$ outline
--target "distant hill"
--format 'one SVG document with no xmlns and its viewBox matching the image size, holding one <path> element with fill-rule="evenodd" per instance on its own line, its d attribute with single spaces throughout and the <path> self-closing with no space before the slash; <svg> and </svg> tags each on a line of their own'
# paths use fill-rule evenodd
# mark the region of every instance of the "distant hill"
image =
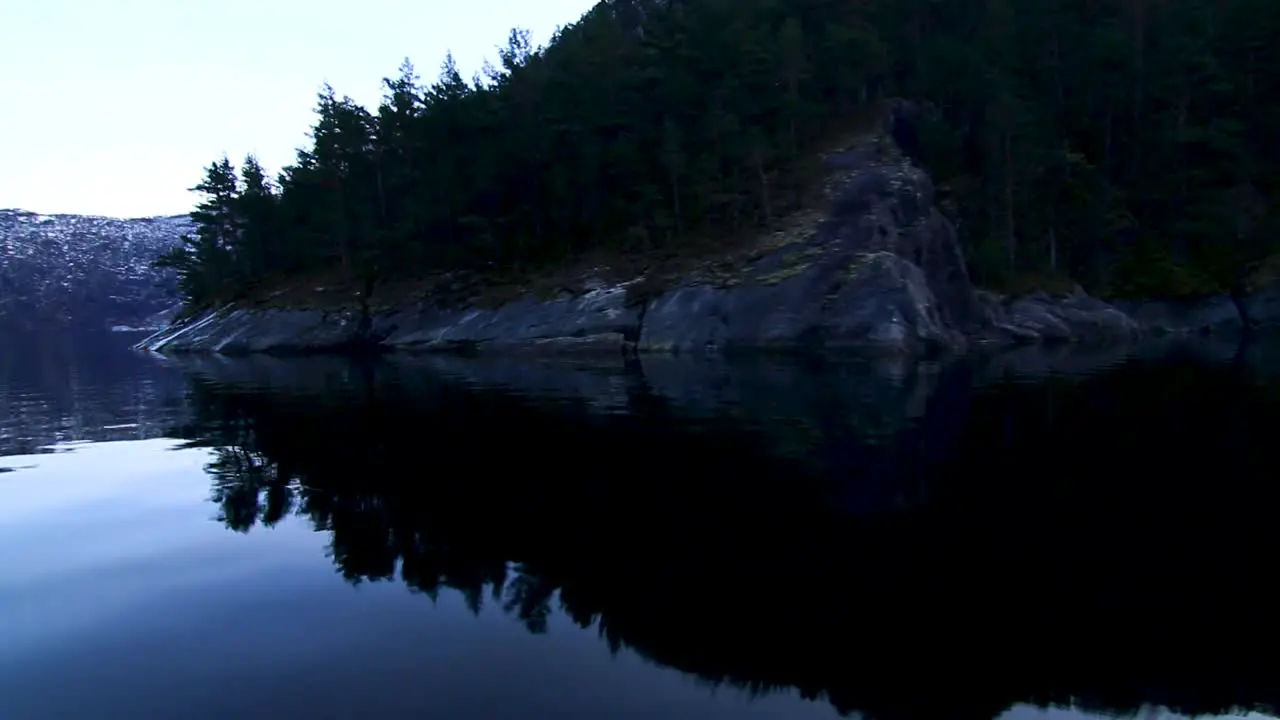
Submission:
<svg viewBox="0 0 1280 720">
<path fill-rule="evenodd" d="M 0 209 L 0 330 L 99 329 L 121 326 L 139 327 L 154 324 L 149 319 L 173 306 L 177 302 L 176 279 L 172 272 L 154 269 L 151 262 L 178 243 L 182 235 L 194 230 L 188 216 L 123 219 L 75 215 L 45 215 L 14 209 Z"/>
</svg>

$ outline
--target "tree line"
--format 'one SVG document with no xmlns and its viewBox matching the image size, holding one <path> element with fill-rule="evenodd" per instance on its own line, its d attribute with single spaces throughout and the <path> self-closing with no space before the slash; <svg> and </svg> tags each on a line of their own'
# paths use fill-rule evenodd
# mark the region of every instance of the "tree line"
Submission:
<svg viewBox="0 0 1280 720">
<path fill-rule="evenodd" d="M 449 55 L 434 80 L 424 84 L 407 59 L 373 111 L 325 86 L 318 99 L 310 144 L 272 180 L 252 156 L 236 168 L 226 157 L 210 165 L 198 187 L 197 233 L 161 262 L 177 270 L 187 302 L 201 305 L 299 275 L 332 271 L 363 285 L 442 272 L 531 272 L 564 264 L 586 253 L 678 253 L 704 240 L 750 232 L 800 206 L 814 181 L 813 153 L 891 96 L 925 101 L 936 110 L 919 128 L 913 154 L 934 176 L 944 208 L 958 225 L 971 271 L 979 284 L 1010 288 L 1026 278 L 1071 278 L 1103 294 L 1148 296 L 1238 291 L 1280 238 L 1275 208 L 1280 186 L 1280 3 L 1262 0 L 605 0 L 539 47 L 524 30 L 513 29 L 494 62 L 466 81 Z"/>
</svg>

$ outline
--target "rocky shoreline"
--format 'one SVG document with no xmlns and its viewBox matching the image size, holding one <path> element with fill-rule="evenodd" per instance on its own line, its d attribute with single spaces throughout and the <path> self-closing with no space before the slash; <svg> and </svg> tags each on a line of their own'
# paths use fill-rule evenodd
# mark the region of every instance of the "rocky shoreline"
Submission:
<svg viewBox="0 0 1280 720">
<path fill-rule="evenodd" d="M 696 272 L 655 292 L 643 292 L 645 276 L 621 283 L 586 280 L 584 292 L 546 299 L 529 294 L 497 307 L 441 307 L 429 300 L 375 309 L 376 297 L 342 310 L 235 304 L 199 312 L 150 336 L 136 347 L 158 353 L 285 354 L 366 351 L 447 352 L 495 352 L 560 355 L 613 353 L 710 354 L 772 350 L 910 355 L 962 351 L 978 346 L 1009 346 L 1049 343 L 1107 343 L 1154 335 L 1237 334 L 1280 324 L 1280 285 L 1238 299 L 1224 296 L 1184 302 L 1106 303 L 1077 290 L 1069 295 L 1002 298 L 973 287 L 954 228 L 935 205 L 934 188 L 928 175 L 905 157 L 886 132 L 876 132 L 824 158 L 832 171 L 826 187 L 827 211 L 803 232 L 778 233 L 745 263 L 729 272 Z"/>
<path fill-rule="evenodd" d="M 645 328 L 644 319 L 649 312 L 623 306 L 626 290 L 608 288 L 577 299 L 544 303 L 522 302 L 491 311 L 472 310 L 443 320 L 418 310 L 366 315 L 358 310 L 328 311 L 323 310 L 226 307 L 206 312 L 170 326 L 144 339 L 136 348 L 160 353 L 277 354 L 336 353 L 367 351 L 444 352 L 494 352 L 541 355 L 660 353 L 676 354 L 781 349 L 826 351 L 859 350 L 908 355 L 930 350 L 957 352 L 976 348 L 1066 343 L 1089 344 L 1125 342 L 1145 337 L 1192 338 L 1208 335 L 1233 337 L 1265 328 L 1280 328 L 1280 287 L 1242 298 L 1218 297 L 1186 302 L 1160 301 L 1109 304 L 1081 293 L 1067 296 L 1034 295 L 1010 301 L 980 294 L 985 321 L 970 332 L 957 333 L 942 343 L 925 343 L 907 334 L 912 328 L 888 321 L 864 342 L 841 345 L 806 344 L 803 337 L 791 337 L 791 342 L 731 343 L 723 346 L 699 341 L 700 327 L 680 324 L 671 311 L 659 312 L 665 327 Z"/>
</svg>

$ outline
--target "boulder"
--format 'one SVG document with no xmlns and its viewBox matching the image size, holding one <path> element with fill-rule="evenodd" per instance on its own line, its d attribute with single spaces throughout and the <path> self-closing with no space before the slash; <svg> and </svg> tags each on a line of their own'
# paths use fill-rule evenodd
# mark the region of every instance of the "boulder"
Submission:
<svg viewBox="0 0 1280 720">
<path fill-rule="evenodd" d="M 648 352 L 701 352 L 780 348 L 814 350 L 863 349 L 901 353 L 963 348 L 965 341 L 959 327 L 976 323 L 980 315 L 954 229 L 933 205 L 934 189 L 927 175 L 904 158 L 884 137 L 865 146 L 827 158 L 833 167 L 844 171 L 830 187 L 831 205 L 825 220 L 808 239 L 772 251 L 751 264 L 728 287 L 698 280 L 681 284 L 649 302 L 644 313 L 637 349 Z"/>
<path fill-rule="evenodd" d="M 1117 307 L 1133 318 L 1146 333 L 1154 335 L 1171 335 L 1175 336 L 1228 333 L 1240 332 L 1244 326 L 1244 319 L 1236 302 L 1230 297 L 1223 295 L 1191 300 L 1172 300 L 1116 303 Z"/>
<path fill-rule="evenodd" d="M 1240 309 L 1245 321 L 1250 328 L 1280 328 L 1280 282 L 1273 282 L 1243 297 L 1240 302 Z"/>
</svg>

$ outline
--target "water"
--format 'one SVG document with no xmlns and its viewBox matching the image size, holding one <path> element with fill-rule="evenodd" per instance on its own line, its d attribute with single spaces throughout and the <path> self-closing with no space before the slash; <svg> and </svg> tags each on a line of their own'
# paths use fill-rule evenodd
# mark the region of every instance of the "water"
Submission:
<svg viewBox="0 0 1280 720">
<path fill-rule="evenodd" d="M 127 352 L 127 337 L 109 336 L 0 347 L 0 718 L 347 717 L 921 718 L 1270 717 L 1280 698 L 1273 577 L 1277 564 L 1274 436 L 1280 422 L 1280 345 L 1203 345 L 1191 354 L 1154 349 L 1020 353 L 960 364 L 647 361 L 643 368 L 435 358 L 355 364 L 324 358 L 164 361 Z"/>
</svg>

